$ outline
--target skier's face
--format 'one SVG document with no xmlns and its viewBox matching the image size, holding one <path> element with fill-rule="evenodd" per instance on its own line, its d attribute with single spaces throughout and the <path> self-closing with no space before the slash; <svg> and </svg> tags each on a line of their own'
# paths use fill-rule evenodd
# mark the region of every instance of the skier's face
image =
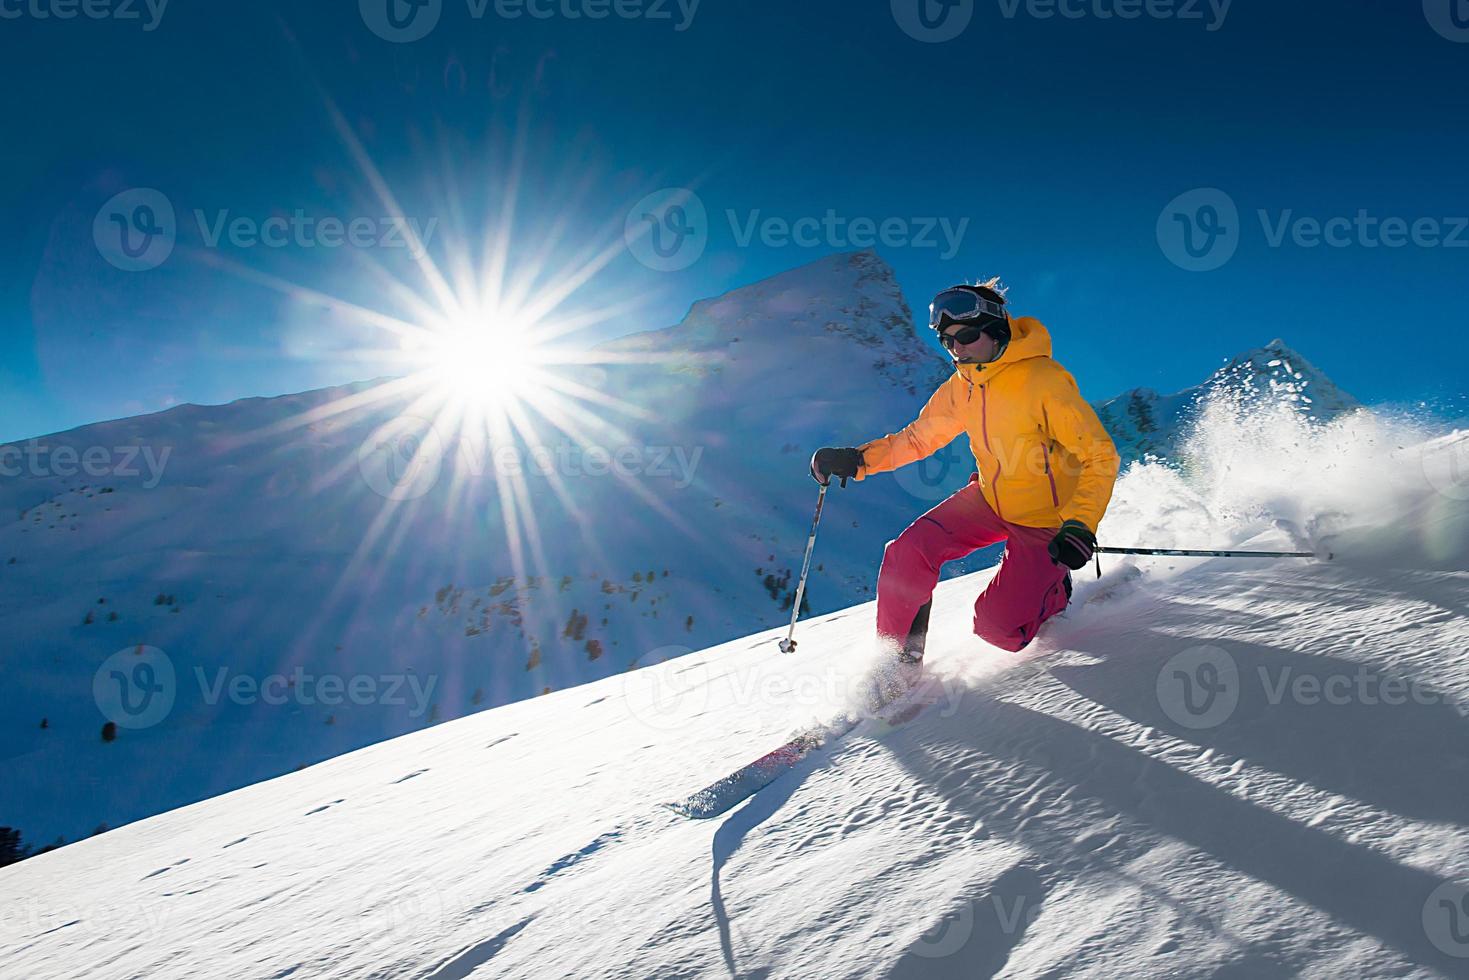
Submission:
<svg viewBox="0 0 1469 980">
<path fill-rule="evenodd" d="M 949 350 L 951 357 L 958 363 L 987 363 L 995 359 L 998 352 L 998 342 L 988 333 L 982 333 L 978 339 L 968 344 L 946 343 L 945 347 Z M 944 336 L 953 337 L 965 328 L 963 323 L 954 323 L 945 329 Z"/>
</svg>

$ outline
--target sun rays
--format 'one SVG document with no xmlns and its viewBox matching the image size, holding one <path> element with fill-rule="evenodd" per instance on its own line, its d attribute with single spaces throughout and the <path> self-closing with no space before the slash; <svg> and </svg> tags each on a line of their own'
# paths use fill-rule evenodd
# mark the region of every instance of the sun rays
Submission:
<svg viewBox="0 0 1469 980">
<path fill-rule="evenodd" d="M 617 568 L 600 550 L 597 521 L 585 512 L 586 488 L 570 483 L 586 474 L 556 465 L 528 469 L 524 462 L 537 450 L 565 454 L 641 444 L 655 413 L 604 382 L 605 373 L 661 360 L 658 355 L 598 351 L 590 338 L 610 321 L 636 317 L 648 297 L 601 288 L 595 302 L 579 301 L 595 278 L 625 251 L 622 215 L 613 216 L 590 231 L 573 218 L 585 211 L 577 189 L 556 199 L 561 213 L 549 221 L 534 221 L 534 240 L 515 235 L 526 159 L 523 128 L 496 182 L 466 181 L 464 186 L 493 186 L 495 199 L 480 221 L 469 219 L 458 186 L 441 187 L 443 221 L 433 241 L 415 241 L 401 254 L 352 253 L 361 273 L 350 299 L 212 257 L 232 273 L 286 295 L 352 331 L 352 344 L 329 355 L 339 362 L 387 363 L 391 378 L 334 399 L 249 434 L 249 442 L 298 431 L 334 431 L 359 444 L 312 483 L 312 493 L 335 498 L 367 519 L 354 550 L 338 570 L 325 608 L 337 607 L 389 574 L 396 561 L 425 546 L 424 527 L 483 527 L 487 534 L 442 557 L 449 566 L 470 553 L 522 579 L 553 576 L 546 563 L 545 515 L 554 507 L 560 533 L 575 536 L 588 567 Z M 400 200 L 336 108 L 328 102 L 328 113 L 377 205 L 391 218 L 409 226 Z M 693 534 L 644 480 L 615 469 L 605 475 L 676 533 Z M 314 638 L 316 624 L 303 624 L 305 637 Z"/>
</svg>

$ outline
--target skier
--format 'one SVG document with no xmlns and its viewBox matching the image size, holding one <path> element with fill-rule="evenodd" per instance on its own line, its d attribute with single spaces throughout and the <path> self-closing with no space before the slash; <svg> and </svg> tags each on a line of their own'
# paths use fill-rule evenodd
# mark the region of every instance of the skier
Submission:
<svg viewBox="0 0 1469 980">
<path fill-rule="evenodd" d="M 957 368 L 928 401 L 915 422 L 898 432 L 853 448 L 821 448 L 811 459 L 811 475 L 824 486 L 833 478 L 861 480 L 924 459 L 947 445 L 961 432 L 966 433 L 978 467 L 967 485 L 920 517 L 886 546 L 877 585 L 877 634 L 888 665 L 880 698 L 890 699 L 917 681 L 921 668 L 932 596 L 942 564 L 1003 540 L 1008 543 L 999 570 L 975 603 L 974 632 L 988 643 L 1011 652 L 1028 646 L 1042 623 L 1067 607 L 1071 594 L 1070 571 L 1085 567 L 1096 546 L 1095 531 L 1111 498 L 1120 464 L 1116 448 L 1070 374 L 1052 358 L 1051 337 L 1043 323 L 1031 317 L 1009 317 L 1004 287 L 995 279 L 976 285 L 957 285 L 938 294 L 930 308 L 930 323 Z"/>
</svg>

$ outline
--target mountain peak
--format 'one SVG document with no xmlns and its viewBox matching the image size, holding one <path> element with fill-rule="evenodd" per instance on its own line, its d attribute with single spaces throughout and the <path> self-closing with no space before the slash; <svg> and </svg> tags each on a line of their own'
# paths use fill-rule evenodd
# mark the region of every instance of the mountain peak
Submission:
<svg viewBox="0 0 1469 980">
<path fill-rule="evenodd" d="M 722 370 L 730 381 L 753 371 L 755 377 L 771 379 L 787 364 L 803 372 L 818 361 L 845 363 L 847 376 L 858 378 L 869 367 L 885 380 L 913 394 L 931 392 L 949 373 L 948 364 L 915 331 L 913 316 L 889 264 L 871 249 L 828 255 L 807 264 L 693 304 L 688 314 L 677 325 L 611 340 L 602 349 L 624 353 L 654 353 L 688 359 L 682 369 L 705 373 Z"/>
<path fill-rule="evenodd" d="M 1225 393 L 1249 403 L 1265 400 L 1290 401 L 1302 415 L 1324 421 L 1361 407 L 1356 398 L 1338 388 L 1326 374 L 1278 337 L 1261 347 L 1253 348 L 1228 359 L 1201 384 L 1164 396 L 1149 388 L 1135 388 L 1095 405 L 1101 420 L 1116 443 L 1125 461 L 1149 456 L 1172 457 L 1177 454 L 1202 402 L 1215 393 Z"/>
<path fill-rule="evenodd" d="M 1318 417 L 1329 417 L 1361 406 L 1354 397 L 1342 391 L 1315 365 L 1277 337 L 1263 347 L 1247 351 L 1231 359 L 1209 379 L 1208 387 L 1226 386 L 1238 389 L 1252 398 L 1258 393 L 1282 397 L 1298 402 L 1306 414 Z"/>
<path fill-rule="evenodd" d="M 843 314 L 877 317 L 890 329 L 911 333 L 912 317 L 891 267 L 872 250 L 831 255 L 714 297 L 695 302 L 677 329 L 686 334 L 696 334 L 709 325 L 720 324 L 733 327 L 762 317 L 788 331 L 791 326 L 830 320 Z"/>
</svg>

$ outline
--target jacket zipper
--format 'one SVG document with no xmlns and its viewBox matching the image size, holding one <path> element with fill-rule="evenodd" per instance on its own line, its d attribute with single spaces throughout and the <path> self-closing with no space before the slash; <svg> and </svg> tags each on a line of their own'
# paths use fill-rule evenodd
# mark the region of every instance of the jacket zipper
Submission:
<svg viewBox="0 0 1469 980">
<path fill-rule="evenodd" d="M 1056 484 L 1050 463 L 1049 446 L 1043 443 L 1043 450 L 1045 458 L 1045 467 L 1053 500 L 1053 506 L 1059 508 L 1059 498 Z"/>
<path fill-rule="evenodd" d="M 1059 509 L 1059 498 L 1050 460 L 1048 436 L 1049 426 L 1048 415 L 1043 405 L 1043 416 L 1042 443 L 1045 462 L 1045 470 L 1050 486 L 1054 506 Z"/>
<path fill-rule="evenodd" d="M 993 455 L 988 434 L 987 421 L 987 385 L 980 385 L 982 400 L 982 435 L 986 451 Z M 998 482 L 1000 471 L 1000 467 L 996 459 L 997 464 L 995 477 L 991 483 L 992 490 L 995 498 L 995 505 L 996 515 L 1003 520 L 1003 516 L 998 489 Z"/>
</svg>

